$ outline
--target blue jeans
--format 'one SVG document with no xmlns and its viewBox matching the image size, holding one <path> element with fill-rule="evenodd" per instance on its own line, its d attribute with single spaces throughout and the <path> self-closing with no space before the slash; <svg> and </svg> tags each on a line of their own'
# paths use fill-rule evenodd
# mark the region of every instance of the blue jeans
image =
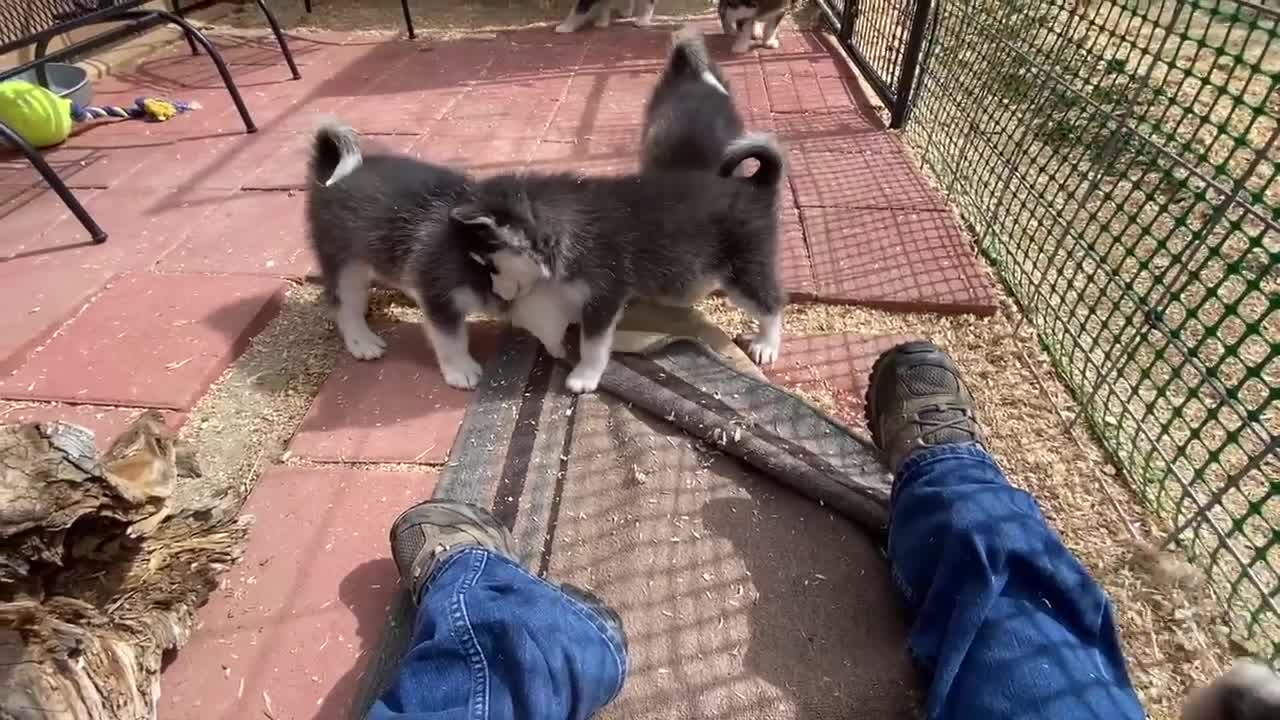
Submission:
<svg viewBox="0 0 1280 720">
<path fill-rule="evenodd" d="M 407 719 L 424 720 L 480 720 L 516 718 L 534 720 L 586 720 L 620 693 L 628 667 L 622 640 L 598 612 L 499 554 L 473 547 L 446 558 L 429 576 L 420 600 L 411 647 L 401 663 L 392 686 L 373 704 L 367 720 Z"/>
<path fill-rule="evenodd" d="M 1106 596 L 1045 522 L 1032 497 L 1010 486 L 993 459 L 977 445 L 952 445 L 920 451 L 906 461 L 896 477 L 891 503 L 888 553 L 893 576 L 911 612 L 910 649 L 926 687 L 926 717 L 935 720 L 1142 720 L 1144 713 L 1129 683 Z M 619 693 L 627 670 L 622 644 L 595 612 L 502 557 L 472 548 L 447 560 L 428 581 L 418 615 L 413 644 L 392 687 L 376 704 L 368 718 L 468 719 L 515 718 L 574 720 L 589 717 Z"/>
<path fill-rule="evenodd" d="M 893 577 L 912 615 L 908 647 L 926 685 L 925 716 L 933 720 L 1141 720 L 1145 715 L 1128 678 L 1106 595 L 1048 525 L 1030 494 L 1012 487 L 989 454 L 977 445 L 950 445 L 918 451 L 906 460 L 896 476 L 891 501 L 888 553 Z"/>
</svg>

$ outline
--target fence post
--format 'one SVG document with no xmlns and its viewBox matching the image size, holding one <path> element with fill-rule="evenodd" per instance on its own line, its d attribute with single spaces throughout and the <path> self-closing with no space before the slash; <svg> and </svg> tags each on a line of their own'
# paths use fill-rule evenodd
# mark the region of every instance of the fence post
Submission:
<svg viewBox="0 0 1280 720">
<path fill-rule="evenodd" d="M 843 0 L 838 30 L 838 37 L 841 42 L 847 46 L 852 42 L 853 28 L 858 12 L 858 3 L 861 0 Z"/>
<path fill-rule="evenodd" d="M 908 118 L 914 98 L 913 91 L 919 68 L 926 33 L 931 20 L 934 0 L 917 0 L 915 11 L 906 45 L 903 52 L 903 62 L 895 93 L 893 107 L 891 111 L 890 128 L 899 129 L 904 127 Z"/>
</svg>

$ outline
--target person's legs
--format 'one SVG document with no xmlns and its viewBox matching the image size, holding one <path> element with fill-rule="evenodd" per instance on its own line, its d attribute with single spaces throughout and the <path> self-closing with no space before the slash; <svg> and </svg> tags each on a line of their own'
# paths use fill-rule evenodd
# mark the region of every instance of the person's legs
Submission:
<svg viewBox="0 0 1280 720">
<path fill-rule="evenodd" d="M 418 603 L 412 643 L 391 684 L 368 713 L 369 720 L 529 718 L 535 720 L 580 720 L 590 717 L 620 693 L 627 671 L 626 642 L 618 616 L 587 592 L 568 586 L 556 586 L 529 573 L 515 560 L 510 535 L 489 513 L 475 506 L 435 500 L 409 509 L 394 523 L 391 534 L 393 554 L 402 577 Z"/>
<path fill-rule="evenodd" d="M 927 687 L 926 716 L 932 719 L 1139 720 L 1145 716 L 1127 674 L 1106 595 L 1048 525 L 1030 495 L 1011 486 L 983 446 L 972 400 L 951 360 L 936 345 L 911 342 L 888 352 L 877 361 L 868 389 L 868 417 L 877 446 L 885 452 L 895 476 L 891 500 L 888 553 L 893 575 L 911 613 L 910 649 Z"/>
</svg>

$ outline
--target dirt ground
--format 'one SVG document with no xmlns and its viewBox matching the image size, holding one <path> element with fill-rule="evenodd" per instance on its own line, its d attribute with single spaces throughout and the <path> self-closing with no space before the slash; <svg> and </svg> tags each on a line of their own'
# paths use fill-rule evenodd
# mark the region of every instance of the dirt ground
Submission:
<svg viewBox="0 0 1280 720">
<path fill-rule="evenodd" d="M 1026 324 L 1021 324 L 1007 300 L 1003 312 L 989 319 L 889 313 L 859 308 L 811 304 L 792 306 L 785 324 L 791 334 L 845 333 L 918 335 L 938 342 L 953 352 L 972 385 L 993 451 L 1015 484 L 1036 494 L 1052 524 L 1111 594 L 1134 681 L 1153 719 L 1176 718 L 1186 690 L 1222 671 L 1231 654 L 1221 629 L 1224 625 L 1206 592 L 1196 590 L 1202 579 L 1182 562 L 1146 549 L 1169 530 L 1153 522 L 1090 436 L 1067 434 L 1065 421 L 1076 409 Z M 254 477 L 263 463 L 290 459 L 280 454 L 341 348 L 330 323 L 324 320 L 314 287 L 294 288 L 283 311 L 197 408 L 183 433 L 199 441 L 209 471 L 226 479 Z M 422 35 L 442 39 L 456 34 L 555 22 L 564 17 L 567 2 L 448 2 L 416 0 L 410 4 Z M 398 0 L 368 0 L 357 5 L 339 0 L 315 0 L 315 13 L 303 13 L 301 0 L 267 0 L 287 28 L 402 33 Z M 711 299 L 703 308 L 727 329 L 745 329 L 745 318 L 720 301 Z M 261 27 L 257 8 L 251 4 L 219 23 L 255 30 Z M 659 16 L 706 10 L 710 5 L 692 0 L 661 0 Z M 373 312 L 405 316 L 417 312 L 385 297 L 374 303 Z"/>
</svg>

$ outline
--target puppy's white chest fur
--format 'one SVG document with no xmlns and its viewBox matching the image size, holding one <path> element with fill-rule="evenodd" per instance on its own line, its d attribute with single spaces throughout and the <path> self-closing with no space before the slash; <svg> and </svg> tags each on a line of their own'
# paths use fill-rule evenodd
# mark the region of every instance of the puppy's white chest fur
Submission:
<svg viewBox="0 0 1280 720">
<path fill-rule="evenodd" d="M 513 325 L 526 330 L 537 337 L 549 354 L 558 359 L 566 358 L 566 351 L 563 344 L 565 333 L 569 325 L 581 321 L 582 309 L 589 296 L 589 289 L 586 284 L 579 281 L 564 283 L 553 280 L 543 280 L 536 283 L 528 293 L 514 300 L 510 312 L 510 318 Z"/>
</svg>

